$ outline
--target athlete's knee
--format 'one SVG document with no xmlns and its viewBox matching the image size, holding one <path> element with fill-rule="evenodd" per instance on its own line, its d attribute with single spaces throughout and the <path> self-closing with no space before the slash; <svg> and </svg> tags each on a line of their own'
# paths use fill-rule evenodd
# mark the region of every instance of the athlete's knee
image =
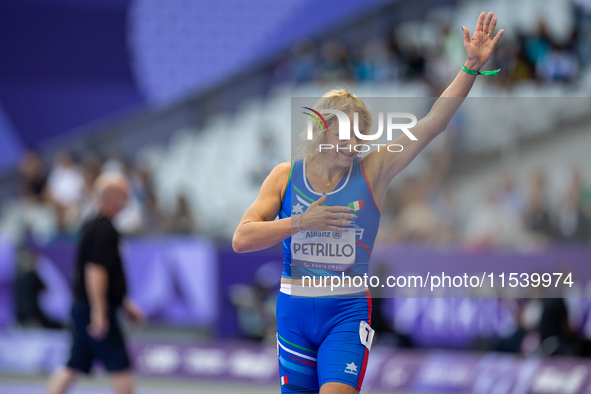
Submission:
<svg viewBox="0 0 591 394">
<path fill-rule="evenodd" d="M 319 394 L 358 394 L 358 391 L 353 387 L 347 384 L 338 382 L 327 382 L 321 386 Z"/>
</svg>

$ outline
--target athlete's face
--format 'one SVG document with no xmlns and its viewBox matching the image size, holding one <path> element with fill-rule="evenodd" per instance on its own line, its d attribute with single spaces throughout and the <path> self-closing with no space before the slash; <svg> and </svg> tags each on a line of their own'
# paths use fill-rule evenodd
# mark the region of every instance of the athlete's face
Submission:
<svg viewBox="0 0 591 394">
<path fill-rule="evenodd" d="M 326 155 L 332 159 L 340 166 L 348 167 L 358 154 L 355 150 L 356 145 L 361 143 L 357 137 L 353 130 L 353 112 L 348 113 L 350 121 L 350 139 L 344 140 L 339 139 L 339 125 L 338 121 L 334 120 L 326 133 L 325 139 L 325 143 L 335 147 L 324 151 Z M 363 133 L 365 129 L 365 123 L 363 119 L 359 119 L 359 131 Z"/>
</svg>

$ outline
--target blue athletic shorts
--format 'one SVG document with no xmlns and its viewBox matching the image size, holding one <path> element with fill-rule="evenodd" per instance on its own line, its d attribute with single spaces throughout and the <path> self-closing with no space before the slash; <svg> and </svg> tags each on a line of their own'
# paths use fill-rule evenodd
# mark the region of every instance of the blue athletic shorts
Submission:
<svg viewBox="0 0 591 394">
<path fill-rule="evenodd" d="M 296 297 L 280 292 L 277 301 L 277 347 L 281 387 L 281 393 L 318 393 L 321 386 L 328 382 L 338 382 L 350 385 L 359 391 L 362 385 L 374 331 L 370 328 L 371 306 L 371 298 L 368 290 L 351 298 L 325 297 Z"/>
<path fill-rule="evenodd" d="M 131 368 L 131 364 L 129 359 L 123 334 L 119 325 L 116 313 L 116 308 L 109 307 L 108 315 L 110 328 L 105 338 L 98 340 L 91 338 L 86 329 L 90 323 L 90 306 L 88 301 L 77 300 L 73 303 L 72 312 L 73 323 L 72 330 L 73 337 L 70 356 L 67 365 L 70 368 L 87 374 L 90 373 L 94 360 L 100 360 L 108 372 L 120 372 Z"/>
</svg>

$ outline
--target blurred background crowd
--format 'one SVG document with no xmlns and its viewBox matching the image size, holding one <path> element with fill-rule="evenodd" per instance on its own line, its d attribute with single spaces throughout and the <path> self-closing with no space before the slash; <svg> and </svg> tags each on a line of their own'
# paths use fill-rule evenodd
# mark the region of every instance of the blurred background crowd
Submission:
<svg viewBox="0 0 591 394">
<path fill-rule="evenodd" d="M 290 94 L 315 97 L 333 86 L 346 86 L 359 96 L 437 97 L 452 79 L 465 58 L 459 20 L 478 6 L 470 2 L 454 6 L 427 7 L 426 13 L 403 2 L 376 9 L 368 15 L 315 36 L 297 40 L 287 49 L 269 58 L 265 65 L 239 78 L 235 85 L 219 87 L 221 98 L 205 102 L 208 110 L 199 109 L 200 101 L 172 106 L 195 111 L 195 119 L 176 128 L 174 116 L 155 110 L 156 117 L 164 124 L 144 138 L 144 130 L 108 122 L 84 137 L 72 136 L 70 143 L 61 139 L 21 150 L 13 172 L 4 172 L 0 231 L 19 243 L 27 233 L 42 242 L 73 236 L 92 211 L 92 183 L 102 171 L 122 171 L 132 179 L 133 191 L 130 205 L 118 220 L 118 229 L 127 234 L 204 234 L 228 239 L 237 221 L 236 215 L 249 205 L 255 190 L 274 166 L 289 159 L 288 124 L 267 119 L 271 110 L 277 119 L 288 114 L 278 104 Z M 506 245 L 531 236 L 541 242 L 589 241 L 591 177 L 585 162 L 576 162 L 556 175 L 557 163 L 543 163 L 525 173 L 517 171 L 524 158 L 511 152 L 523 140 L 519 126 L 504 131 L 512 136 L 498 143 L 483 125 L 466 122 L 468 115 L 460 113 L 436 146 L 427 153 L 421 170 L 399 176 L 403 181 L 393 184 L 384 210 L 380 242 L 455 243 L 465 245 Z M 487 69 L 502 69 L 498 77 L 477 83 L 474 95 L 490 97 L 585 96 L 591 88 L 591 80 L 588 76 L 591 47 L 591 4 L 582 0 L 548 2 L 546 10 L 529 1 L 519 6 L 504 2 L 497 12 L 506 32 Z M 486 166 L 495 168 L 496 175 L 468 206 L 459 201 L 456 178 L 463 168 L 457 163 L 492 153 L 499 155 L 499 161 L 489 161 Z M 217 212 L 213 223 L 202 197 L 214 178 L 221 184 L 236 165 L 236 172 L 250 181 L 241 200 L 227 194 L 227 188 L 215 196 L 225 205 L 239 205 L 235 209 Z M 242 157 L 221 166 L 197 159 L 181 161 L 178 156 L 205 155 L 198 146 L 215 146 L 210 157 L 219 160 L 219 145 L 232 144 L 234 128 L 243 126 L 250 140 Z M 529 18 L 505 15 L 512 12 L 525 12 L 536 10 Z M 556 139 L 557 133 L 550 124 L 541 133 Z M 556 146 L 564 158 L 572 154 L 567 147 Z M 213 165 L 213 178 L 202 175 Z M 550 98 L 539 106 L 557 105 Z M 478 144 L 465 136 L 480 135 Z M 577 116 L 584 119 L 586 102 Z M 122 133 L 130 135 L 130 141 L 123 141 Z M 235 98 L 224 96 L 236 90 Z M 165 142 L 150 143 L 156 138 Z"/>
<path fill-rule="evenodd" d="M 465 58 L 461 25 L 473 31 L 477 14 L 492 9 L 505 33 L 486 70 L 502 69 L 496 77 L 478 77 L 471 94 L 444 133 L 436 139 L 389 185 L 376 246 L 388 257 L 376 266 L 376 275 L 401 274 L 419 260 L 437 266 L 439 259 L 487 258 L 522 272 L 555 272 L 571 267 L 576 285 L 565 293 L 540 293 L 529 298 L 447 299 L 375 299 L 372 319 L 379 349 L 444 348 L 510 352 L 525 355 L 591 356 L 591 280 L 588 265 L 591 236 L 591 98 L 591 0 L 472 1 L 468 0 L 256 1 L 113 0 L 83 4 L 70 0 L 9 0 L 0 5 L 0 58 L 0 155 L 0 331 L 0 349 L 16 346 L 13 328 L 41 327 L 63 329 L 68 323 L 73 252 L 82 224 L 96 213 L 92 184 L 103 171 L 126 173 L 132 183 L 129 205 L 115 220 L 115 227 L 126 236 L 123 251 L 132 296 L 146 311 L 151 324 L 131 338 L 147 346 L 134 354 L 141 376 L 166 376 L 185 360 L 187 375 L 210 376 L 220 356 L 214 352 L 193 357 L 182 349 L 173 358 L 172 347 L 154 349 L 173 338 L 188 348 L 198 340 L 213 348 L 226 339 L 247 339 L 267 345 L 275 342 L 275 303 L 281 268 L 281 248 L 240 256 L 231 251 L 230 238 L 244 211 L 256 197 L 263 181 L 276 164 L 291 160 L 293 135 L 303 123 L 293 97 L 315 99 L 333 87 L 344 87 L 362 98 L 382 97 L 398 109 L 424 114 L 458 72 Z M 34 375 L 61 361 L 50 338 L 31 353 L 53 353 L 25 371 Z M 36 358 L 1 358 L 15 352 L 3 351 L 0 355 L 0 374 Z M 264 350 L 256 357 L 243 365 L 263 365 Z M 374 387 L 399 388 L 385 378 Z M 417 381 L 429 374 L 405 371 Z M 526 363 L 512 369 L 528 374 Z M 385 355 L 378 364 L 391 366 Z"/>
<path fill-rule="evenodd" d="M 550 243 L 588 243 L 591 239 L 591 186 L 586 182 L 588 171 L 580 167 L 572 168 L 564 174 L 565 186 L 551 205 L 549 195 L 557 191 L 548 188 L 547 173 L 542 167 L 538 169 L 524 182 L 519 183 L 512 168 L 499 168 L 495 181 L 479 194 L 479 200 L 465 209 L 458 203 L 457 192 L 448 181 L 453 151 L 443 150 L 432 156 L 427 173 L 405 177 L 390 189 L 382 214 L 382 226 L 378 242 L 464 245 L 470 247 L 516 247 L 529 241 L 543 245 Z M 150 171 L 140 165 L 132 165 L 122 156 L 102 157 L 92 152 L 78 158 L 66 151 L 58 153 L 47 168 L 40 156 L 32 151 L 26 151 L 21 158 L 18 173 L 19 199 L 5 204 L 2 217 L 2 231 L 18 242 L 33 238 L 38 242 L 44 243 L 66 238 L 74 239 L 83 222 L 96 214 L 92 186 L 97 176 L 104 171 L 114 171 L 126 174 L 132 180 L 132 192 L 129 205 L 117 219 L 118 230 L 129 235 L 195 234 L 214 235 L 208 232 L 208 226 L 200 221 L 188 203 L 186 195 L 179 193 L 168 210 L 158 201 Z M 253 173 L 253 183 L 258 184 L 263 178 L 263 174 Z"/>
</svg>

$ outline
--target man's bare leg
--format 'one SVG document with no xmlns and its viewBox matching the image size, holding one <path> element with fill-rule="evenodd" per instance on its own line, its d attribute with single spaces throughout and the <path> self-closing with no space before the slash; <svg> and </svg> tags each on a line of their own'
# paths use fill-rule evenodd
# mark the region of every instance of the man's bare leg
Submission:
<svg viewBox="0 0 591 394">
<path fill-rule="evenodd" d="M 77 377 L 78 372 L 70 368 L 66 367 L 61 367 L 52 374 L 50 378 L 47 386 L 47 390 L 48 394 L 63 394 L 67 392 L 71 385 Z"/>
<path fill-rule="evenodd" d="M 133 374 L 131 370 L 126 370 L 121 372 L 111 373 L 111 378 L 114 391 L 118 394 L 134 394 L 134 379 Z"/>
</svg>

